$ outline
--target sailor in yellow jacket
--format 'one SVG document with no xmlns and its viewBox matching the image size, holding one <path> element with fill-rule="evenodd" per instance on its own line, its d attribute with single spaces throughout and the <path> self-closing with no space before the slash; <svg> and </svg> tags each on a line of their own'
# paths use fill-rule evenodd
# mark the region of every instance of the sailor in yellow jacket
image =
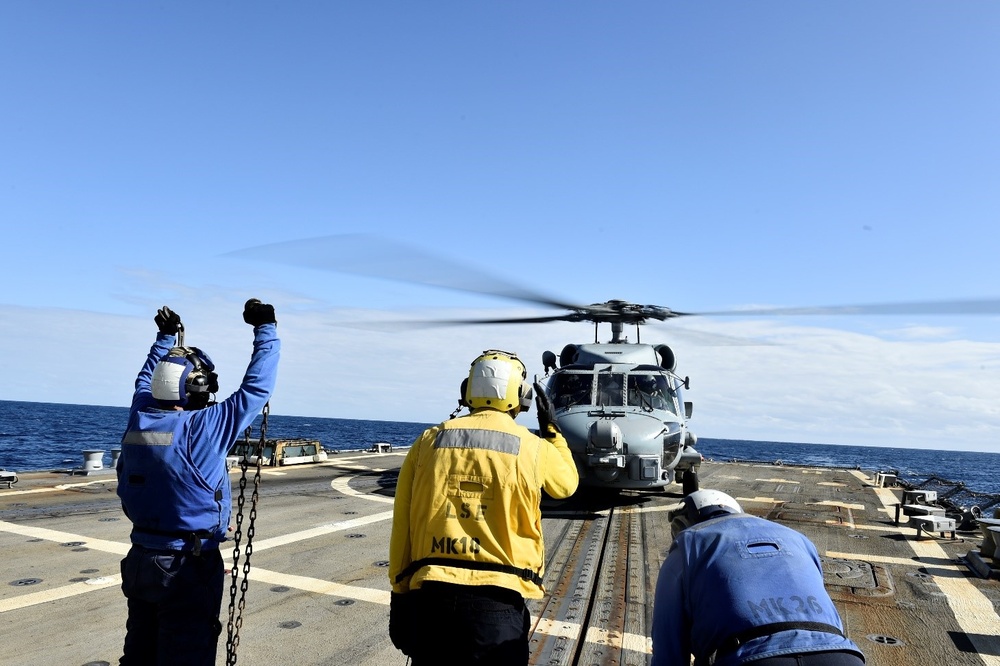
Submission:
<svg viewBox="0 0 1000 666">
<path fill-rule="evenodd" d="M 555 499 L 567 498 L 574 493 L 580 480 L 567 443 L 552 421 L 544 395 L 536 395 L 540 437 L 513 421 L 516 415 L 531 404 L 531 389 L 523 363 L 514 354 L 490 349 L 475 359 L 463 388 L 463 401 L 472 413 L 427 429 L 413 444 L 401 468 L 396 491 L 388 573 L 393 590 L 389 632 L 395 646 L 411 657 L 413 665 L 448 664 L 527 664 L 530 617 L 523 599 L 541 597 L 544 557 L 540 503 L 542 490 Z"/>
</svg>

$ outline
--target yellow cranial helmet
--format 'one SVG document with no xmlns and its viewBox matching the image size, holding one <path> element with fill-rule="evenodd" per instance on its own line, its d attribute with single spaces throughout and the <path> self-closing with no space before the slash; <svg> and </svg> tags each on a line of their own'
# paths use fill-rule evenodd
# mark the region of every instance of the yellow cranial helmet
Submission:
<svg viewBox="0 0 1000 666">
<path fill-rule="evenodd" d="M 470 372 L 465 389 L 465 401 L 471 409 L 490 408 L 505 412 L 512 411 L 518 412 L 521 408 L 521 397 L 527 375 L 525 366 L 514 353 L 497 350 L 486 350 L 472 362 Z"/>
</svg>

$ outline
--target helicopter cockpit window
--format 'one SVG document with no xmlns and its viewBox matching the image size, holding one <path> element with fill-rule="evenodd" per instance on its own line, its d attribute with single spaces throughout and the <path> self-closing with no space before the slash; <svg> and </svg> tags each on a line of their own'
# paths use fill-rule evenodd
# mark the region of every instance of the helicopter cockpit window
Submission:
<svg viewBox="0 0 1000 666">
<path fill-rule="evenodd" d="M 553 393 L 553 401 L 556 408 L 560 409 L 580 405 L 590 405 L 593 376 L 593 372 L 581 373 L 565 373 L 554 375 L 551 386 Z"/>
<path fill-rule="evenodd" d="M 664 410 L 676 413 L 676 402 L 673 397 L 673 392 L 668 383 L 667 378 L 660 374 L 633 374 L 628 376 L 628 405 L 640 407 L 649 410 Z"/>
<path fill-rule="evenodd" d="M 597 406 L 624 406 L 624 375 L 619 373 L 602 373 L 597 375 L 597 387 L 596 402 Z"/>
</svg>

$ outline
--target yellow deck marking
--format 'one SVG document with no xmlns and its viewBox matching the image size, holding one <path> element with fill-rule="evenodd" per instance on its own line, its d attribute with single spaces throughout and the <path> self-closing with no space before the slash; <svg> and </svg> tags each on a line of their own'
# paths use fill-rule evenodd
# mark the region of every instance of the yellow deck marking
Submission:
<svg viewBox="0 0 1000 666">
<path fill-rule="evenodd" d="M 771 479 L 756 479 L 756 481 L 761 482 L 785 483 L 794 484 L 798 484 L 802 482 L 793 480 L 780 478 L 773 478 Z"/>
</svg>

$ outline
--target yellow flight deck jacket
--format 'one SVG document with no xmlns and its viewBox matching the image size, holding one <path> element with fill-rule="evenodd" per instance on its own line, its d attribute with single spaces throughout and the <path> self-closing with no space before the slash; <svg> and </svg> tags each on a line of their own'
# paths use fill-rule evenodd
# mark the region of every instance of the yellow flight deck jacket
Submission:
<svg viewBox="0 0 1000 666">
<path fill-rule="evenodd" d="M 540 503 L 542 489 L 556 500 L 573 495 L 580 479 L 564 436 L 551 430 L 549 439 L 540 438 L 516 422 L 509 414 L 486 408 L 427 429 L 412 446 L 400 470 L 395 499 L 388 574 L 394 592 L 403 593 L 419 588 L 425 581 L 438 581 L 464 585 L 493 585 L 515 590 L 527 598 L 541 598 L 544 557 Z"/>
</svg>

